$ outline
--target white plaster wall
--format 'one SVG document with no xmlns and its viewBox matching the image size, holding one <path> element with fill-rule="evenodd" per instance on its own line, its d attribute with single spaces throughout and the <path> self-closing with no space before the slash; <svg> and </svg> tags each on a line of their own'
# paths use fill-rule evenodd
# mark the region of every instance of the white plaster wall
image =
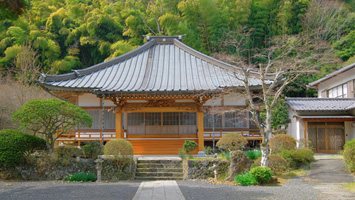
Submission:
<svg viewBox="0 0 355 200">
<path fill-rule="evenodd" d="M 350 140 L 355 139 L 355 128 L 353 127 L 352 126 L 353 123 L 355 123 L 355 122 L 345 122 L 344 124 L 345 128 L 345 141 L 349 141 Z"/>
<path fill-rule="evenodd" d="M 80 95 L 78 99 L 78 106 L 85 107 L 99 107 L 100 105 L 100 100 L 96 95 L 90 94 L 83 94 L 85 95 Z"/>
<path fill-rule="evenodd" d="M 287 134 L 288 134 L 295 138 L 294 139 L 298 140 L 302 138 L 304 138 L 304 126 L 303 121 L 298 119 L 294 117 L 292 117 L 296 114 L 293 110 L 289 109 L 289 118 L 291 122 L 289 124 L 287 130 Z"/>
<path fill-rule="evenodd" d="M 351 69 L 350 70 L 340 74 L 325 81 L 319 84 L 318 89 L 318 97 L 322 97 L 321 96 L 322 91 L 327 90 L 328 90 L 334 87 L 345 83 L 351 80 L 355 79 L 355 67 Z"/>
<path fill-rule="evenodd" d="M 116 105 L 110 100 L 105 100 L 104 102 L 104 106 L 107 107 L 116 107 Z"/>
<path fill-rule="evenodd" d="M 227 106 L 243 106 L 247 105 L 246 102 L 246 100 L 243 94 L 237 93 L 233 93 L 225 95 L 224 96 L 224 105 Z"/>
<path fill-rule="evenodd" d="M 214 101 L 214 106 L 221 106 L 222 104 L 222 98 L 220 97 L 215 97 L 213 101 Z M 205 106 L 212 106 L 212 99 L 211 99 L 207 101 L 206 102 L 204 105 Z"/>
</svg>

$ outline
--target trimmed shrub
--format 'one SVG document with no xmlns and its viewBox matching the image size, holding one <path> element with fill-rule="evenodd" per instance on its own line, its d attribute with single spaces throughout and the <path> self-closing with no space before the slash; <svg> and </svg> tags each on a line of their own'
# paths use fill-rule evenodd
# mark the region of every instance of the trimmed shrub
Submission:
<svg viewBox="0 0 355 200">
<path fill-rule="evenodd" d="M 224 150 L 234 151 L 237 150 L 241 149 L 241 147 L 242 147 L 248 143 L 247 141 L 241 134 L 237 133 L 229 133 L 221 137 L 221 139 L 217 142 L 216 146 Z"/>
<path fill-rule="evenodd" d="M 104 154 L 103 153 L 103 149 L 99 142 L 97 141 L 92 141 L 94 142 L 89 142 L 83 146 L 81 147 L 82 155 L 85 157 L 95 159 L 99 156 L 98 155 Z"/>
<path fill-rule="evenodd" d="M 270 168 L 266 167 L 263 167 L 259 166 L 251 169 L 249 173 L 254 177 L 255 177 L 257 181 L 259 184 L 263 184 L 268 182 L 270 181 L 272 177 L 272 173 Z"/>
<path fill-rule="evenodd" d="M 253 160 L 254 160 L 261 157 L 262 155 L 261 151 L 258 149 L 253 149 L 255 150 L 248 151 L 244 151 L 244 152 L 246 155 L 248 157 Z"/>
<path fill-rule="evenodd" d="M 277 134 L 270 139 L 269 143 L 269 147 L 272 153 L 279 153 L 283 150 L 294 150 L 296 147 L 296 141 L 292 136 L 285 134 Z"/>
<path fill-rule="evenodd" d="M 24 162 L 24 157 L 27 152 L 31 153 L 36 150 L 46 150 L 46 141 L 41 138 L 32 135 L 26 134 L 15 130 L 5 129 L 0 132 L 0 165 L 11 167 Z"/>
<path fill-rule="evenodd" d="M 120 169 L 122 171 L 126 165 L 132 162 L 133 158 L 133 148 L 132 144 L 128 141 L 120 138 L 121 139 L 116 139 L 108 141 L 104 147 L 104 155 L 110 155 L 114 156 L 114 160 L 116 161 L 117 165 Z"/>
<path fill-rule="evenodd" d="M 54 151 L 59 158 L 72 158 L 79 157 L 83 154 L 81 154 L 81 150 L 76 146 L 64 145 L 66 146 L 59 146 L 54 148 Z"/>
<path fill-rule="evenodd" d="M 307 166 L 311 163 L 310 162 L 314 160 L 314 154 L 312 150 L 311 149 L 301 148 L 302 149 L 292 150 L 284 150 L 279 153 L 279 155 L 286 159 L 286 160 L 289 164 L 290 167 L 294 168 L 298 168 L 303 166 Z"/>
<path fill-rule="evenodd" d="M 185 140 L 185 143 L 183 144 L 183 148 L 185 152 L 189 154 L 191 152 L 197 148 L 198 144 L 196 142 L 188 140 Z"/>
<path fill-rule="evenodd" d="M 348 168 L 353 172 L 355 171 L 355 139 L 349 141 L 347 141 L 344 146 L 343 156 L 344 160 L 345 163 Z"/>
<path fill-rule="evenodd" d="M 254 185 L 258 183 L 255 177 L 253 176 L 249 173 L 243 173 L 245 174 L 236 175 L 234 180 L 241 185 L 244 186 Z"/>
<path fill-rule="evenodd" d="M 268 156 L 269 160 L 269 166 L 268 166 L 271 170 L 273 174 L 281 174 L 285 172 L 288 168 L 288 162 L 282 157 L 278 155 L 270 155 Z M 261 164 L 261 158 L 257 158 L 259 159 L 255 160 L 254 164 L 260 166 Z"/>
<path fill-rule="evenodd" d="M 87 173 L 79 172 L 81 173 L 76 173 L 67 177 L 67 180 L 71 182 L 79 182 L 83 181 L 84 182 L 94 182 L 96 179 L 96 175 L 92 173 Z"/>
</svg>

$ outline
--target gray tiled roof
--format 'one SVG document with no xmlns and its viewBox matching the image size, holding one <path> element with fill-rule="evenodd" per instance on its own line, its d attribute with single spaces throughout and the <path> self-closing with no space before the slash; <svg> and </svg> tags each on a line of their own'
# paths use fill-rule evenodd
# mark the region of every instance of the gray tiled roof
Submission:
<svg viewBox="0 0 355 200">
<path fill-rule="evenodd" d="M 300 111 L 344 111 L 349 110 L 355 108 L 355 98 L 286 98 L 286 102 L 293 110 Z"/>
<path fill-rule="evenodd" d="M 113 59 L 82 70 L 76 70 L 71 73 L 60 75 L 43 75 L 44 80 L 40 83 L 48 89 L 62 91 L 90 91 L 96 93 L 133 93 L 142 92 L 146 93 L 153 92 L 162 92 L 166 91 L 173 92 L 184 92 L 213 90 L 228 87 L 240 87 L 244 84 L 236 78 L 234 74 L 240 68 L 220 61 L 194 50 L 181 42 L 175 37 L 151 37 L 151 40 L 140 47 L 128 53 Z M 262 82 L 256 78 L 249 78 L 250 86 L 259 86 Z M 258 74 L 253 72 L 256 76 Z"/>
<path fill-rule="evenodd" d="M 334 72 L 329 74 L 322 78 L 309 84 L 308 83 L 308 87 L 315 87 L 322 82 L 327 80 L 333 77 L 337 76 L 337 75 L 347 71 L 355 67 L 355 63 L 354 63 L 350 65 L 340 69 Z"/>
</svg>

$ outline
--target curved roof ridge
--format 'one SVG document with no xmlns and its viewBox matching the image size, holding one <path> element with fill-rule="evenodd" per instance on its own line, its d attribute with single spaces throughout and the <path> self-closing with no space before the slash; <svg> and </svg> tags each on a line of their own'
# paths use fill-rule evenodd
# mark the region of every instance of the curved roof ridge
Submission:
<svg viewBox="0 0 355 200">
<path fill-rule="evenodd" d="M 240 67 L 235 66 L 212 57 L 198 51 L 192 48 L 180 41 L 176 39 L 174 39 L 174 44 L 187 51 L 190 51 L 190 53 L 197 54 L 200 56 L 201 56 L 217 66 L 222 67 L 225 69 L 231 70 L 233 71 L 238 70 L 242 70 L 242 68 Z M 249 71 L 254 74 L 258 74 L 260 73 L 253 71 Z"/>
</svg>

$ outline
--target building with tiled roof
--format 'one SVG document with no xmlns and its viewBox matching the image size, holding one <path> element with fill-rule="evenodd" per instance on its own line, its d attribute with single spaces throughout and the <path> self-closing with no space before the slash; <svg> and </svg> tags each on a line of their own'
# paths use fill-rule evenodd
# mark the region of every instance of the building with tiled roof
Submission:
<svg viewBox="0 0 355 200">
<path fill-rule="evenodd" d="M 135 154 L 142 155 L 156 154 L 163 155 L 178 155 L 178 150 L 186 140 L 196 141 L 199 146 L 198 151 L 203 152 L 205 143 L 218 138 L 229 132 L 239 132 L 249 140 L 262 140 L 259 132 L 254 129 L 249 121 L 249 113 L 245 111 L 247 103 L 241 92 L 244 84 L 237 77 L 242 78 L 241 68 L 220 61 L 199 52 L 181 42 L 181 36 L 148 36 L 145 44 L 130 52 L 105 62 L 80 70 L 74 70 L 70 73 L 61 75 L 42 75 L 39 81 L 41 86 L 47 91 L 60 98 L 74 103 L 86 110 L 94 119 L 92 127 L 81 127 L 73 133 L 73 137 L 61 138 L 57 142 L 82 142 L 101 139 L 105 141 L 115 138 L 123 138 L 130 141 L 133 145 Z M 250 87 L 256 91 L 260 89 L 261 81 L 255 71 L 249 79 Z M 212 106 L 218 109 L 235 110 L 232 112 L 225 112 L 216 116 L 210 111 Z M 219 94 L 218 98 L 213 97 Z"/>
<path fill-rule="evenodd" d="M 310 140 L 315 152 L 326 153 L 335 153 L 341 150 L 346 141 L 350 140 L 355 138 L 355 95 L 354 91 L 355 79 L 355 64 L 353 64 L 336 71 L 316 81 L 309 84 L 309 86 L 318 90 L 318 98 L 287 98 L 286 101 L 289 107 L 289 115 L 291 122 L 288 128 L 288 134 L 292 135 L 295 139 L 299 140 L 306 138 Z"/>
</svg>

